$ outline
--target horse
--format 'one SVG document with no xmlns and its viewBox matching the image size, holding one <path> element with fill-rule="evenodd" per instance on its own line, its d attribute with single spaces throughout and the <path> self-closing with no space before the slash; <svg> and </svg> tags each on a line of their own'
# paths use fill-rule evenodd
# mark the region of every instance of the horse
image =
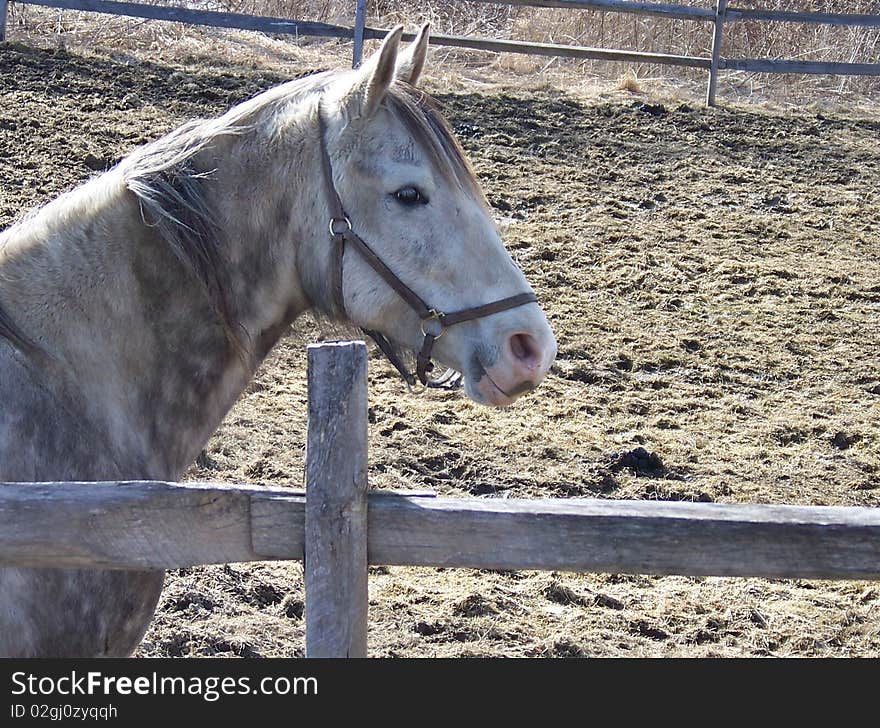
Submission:
<svg viewBox="0 0 880 728">
<path fill-rule="evenodd" d="M 405 375 L 401 355 L 418 355 L 418 378 L 427 383 L 432 359 L 460 374 L 466 396 L 487 406 L 504 407 L 542 382 L 556 355 L 555 336 L 524 275 L 506 251 L 474 172 L 435 101 L 415 87 L 427 59 L 428 25 L 403 49 L 400 25 L 388 33 L 377 52 L 358 69 L 317 73 L 278 85 L 212 119 L 193 121 L 135 150 L 110 169 L 52 201 L 0 233 L 0 481 L 179 480 L 245 388 L 269 350 L 304 311 L 372 334 Z M 142 640 L 157 605 L 165 573 L 154 570 L 29 569 L 0 567 L 0 655 L 8 657 L 129 656 Z"/>
</svg>

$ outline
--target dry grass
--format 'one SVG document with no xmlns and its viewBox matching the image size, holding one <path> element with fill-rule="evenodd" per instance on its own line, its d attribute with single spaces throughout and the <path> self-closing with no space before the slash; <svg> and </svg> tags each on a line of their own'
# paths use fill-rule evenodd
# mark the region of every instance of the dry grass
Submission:
<svg viewBox="0 0 880 728">
<path fill-rule="evenodd" d="M 633 93 L 643 93 L 643 88 L 634 72 L 630 69 L 622 76 L 618 80 L 616 86 L 618 90 L 627 91 Z"/>
</svg>

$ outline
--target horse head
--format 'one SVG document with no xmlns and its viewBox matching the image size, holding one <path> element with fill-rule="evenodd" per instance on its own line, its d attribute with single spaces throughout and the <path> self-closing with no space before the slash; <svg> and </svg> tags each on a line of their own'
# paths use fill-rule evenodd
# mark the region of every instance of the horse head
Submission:
<svg viewBox="0 0 880 728">
<path fill-rule="evenodd" d="M 326 205 L 326 221 L 319 236 L 330 250 L 324 257 L 331 295 L 325 304 L 336 316 L 418 354 L 421 380 L 431 358 L 461 373 L 467 395 L 476 402 L 503 407 L 542 382 L 555 357 L 557 342 L 526 278 L 505 249 L 484 194 L 451 129 L 432 99 L 415 88 L 427 56 L 428 28 L 426 24 L 410 46 L 398 53 L 402 27 L 391 30 L 378 51 L 362 67 L 329 82 L 315 105 L 322 151 L 319 191 Z"/>
</svg>

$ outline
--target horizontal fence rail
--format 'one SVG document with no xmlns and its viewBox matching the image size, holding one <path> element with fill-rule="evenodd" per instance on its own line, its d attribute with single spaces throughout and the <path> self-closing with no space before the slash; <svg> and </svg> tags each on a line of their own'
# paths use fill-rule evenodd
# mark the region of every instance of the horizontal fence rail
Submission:
<svg viewBox="0 0 880 728">
<path fill-rule="evenodd" d="M 560 57 L 579 58 L 587 60 L 624 61 L 701 68 L 709 69 L 709 59 L 700 57 L 655 53 L 604 49 L 562 44 L 539 43 L 511 40 L 502 40 L 479 38 L 464 36 L 436 35 L 432 34 L 430 40 L 431 44 L 497 52 L 507 52 Z M 388 29 L 364 28 L 364 37 L 370 39 L 381 39 L 387 35 Z M 415 33 L 403 33 L 403 40 L 413 40 Z"/>
<path fill-rule="evenodd" d="M 639 2 L 634 0 L 470 0 L 473 2 L 517 6 L 540 7 L 559 9 L 586 10 L 626 13 L 673 19 L 715 21 L 716 9 L 700 7 L 692 7 L 674 3 Z M 860 14 L 770 10 L 727 7 L 725 21 L 752 20 L 794 22 L 859 27 L 880 27 L 880 16 L 873 14 Z"/>
<path fill-rule="evenodd" d="M 528 499 L 440 498 L 396 492 L 369 492 L 367 551 L 369 564 L 716 576 L 880 580 L 880 509 L 857 507 L 758 505 L 592 499 Z M 0 483 L 0 566 L 126 569 L 172 569 L 204 564 L 269 560 L 303 560 L 305 537 L 306 495 L 300 489 L 208 483 L 117 482 L 111 483 Z"/>
<path fill-rule="evenodd" d="M 729 8 L 727 12 L 727 20 L 754 20 L 790 22 L 856 27 L 880 27 L 880 15 L 874 14 L 840 14 L 817 12 L 787 11 L 736 8 Z"/>
<path fill-rule="evenodd" d="M 352 28 L 317 22 L 310 22 L 223 12 L 205 11 L 179 7 L 157 6 L 114 0 L 16 0 L 22 4 L 35 5 L 61 9 L 74 10 L 233 29 L 239 29 L 297 36 L 311 36 L 367 40 L 383 39 L 387 34 L 389 29 L 356 26 Z M 679 55 L 612 50 L 559 44 L 539 43 L 437 34 L 432 34 L 430 42 L 434 45 L 498 52 L 505 52 L 609 61 L 624 61 L 704 68 L 710 67 L 708 59 Z M 414 40 L 415 33 L 403 33 L 403 40 Z M 360 51 L 356 50 L 356 64 L 360 59 Z"/>
<path fill-rule="evenodd" d="M 323 23 L 226 12 L 199 10 L 190 8 L 154 5 L 116 0 L 15 0 L 20 4 L 35 5 L 53 8 L 184 23 L 213 27 L 248 30 L 269 33 L 338 38 L 352 38 L 354 34 L 353 28 Z"/>
<path fill-rule="evenodd" d="M 738 70 L 755 72 L 774 73 L 837 75 L 880 75 L 880 64 L 874 63 L 856 63 L 765 59 L 721 59 L 721 68 L 728 70 Z"/>
<path fill-rule="evenodd" d="M 714 20 L 715 14 L 714 9 L 699 7 L 689 7 L 681 4 L 671 3 L 639 2 L 635 0 L 500 0 L 472 0 L 476 2 L 491 4 L 503 4 L 515 6 L 542 7 L 546 8 L 580 10 L 593 10 L 636 14 L 674 19 L 695 20 Z"/>
</svg>

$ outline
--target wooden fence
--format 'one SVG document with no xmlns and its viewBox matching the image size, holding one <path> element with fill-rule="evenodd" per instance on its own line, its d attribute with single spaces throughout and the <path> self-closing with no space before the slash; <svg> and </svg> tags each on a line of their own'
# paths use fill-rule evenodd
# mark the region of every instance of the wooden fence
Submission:
<svg viewBox="0 0 880 728">
<path fill-rule="evenodd" d="M 306 656 L 362 656 L 366 654 L 368 564 L 783 578 L 880 579 L 880 508 L 749 505 L 592 499 L 536 499 L 436 498 L 429 494 L 367 491 L 367 349 L 362 342 L 337 342 L 308 347 L 309 403 L 305 490 L 206 483 L 127 482 L 113 483 L 0 483 L 0 566 L 126 569 L 172 569 L 204 564 L 269 560 L 305 560 Z"/>
<path fill-rule="evenodd" d="M 726 0 L 716 0 L 716 8 L 694 7 L 671 3 L 624 0 L 474 0 L 478 2 L 536 7 L 610 11 L 710 23 L 712 32 L 711 51 L 708 57 L 602 49 L 570 45 L 432 34 L 432 44 L 494 51 L 608 61 L 621 61 L 700 68 L 708 71 L 707 105 L 714 106 L 719 70 L 731 70 L 774 73 L 837 75 L 880 75 L 880 63 L 854 63 L 776 59 L 727 58 L 721 55 L 724 24 L 740 20 L 778 21 L 870 28 L 880 28 L 880 15 L 766 10 L 729 7 Z M 364 39 L 381 39 L 388 31 L 365 26 L 366 0 L 356 0 L 354 26 L 350 27 L 314 22 L 108 0 L 16 0 L 16 2 L 62 9 L 103 13 L 218 27 L 243 29 L 277 34 L 345 38 L 353 39 L 353 62 L 356 67 L 360 62 Z M 8 0 L 0 0 L 0 41 L 4 40 Z M 404 34 L 404 39 L 411 39 L 413 34 Z"/>
</svg>

